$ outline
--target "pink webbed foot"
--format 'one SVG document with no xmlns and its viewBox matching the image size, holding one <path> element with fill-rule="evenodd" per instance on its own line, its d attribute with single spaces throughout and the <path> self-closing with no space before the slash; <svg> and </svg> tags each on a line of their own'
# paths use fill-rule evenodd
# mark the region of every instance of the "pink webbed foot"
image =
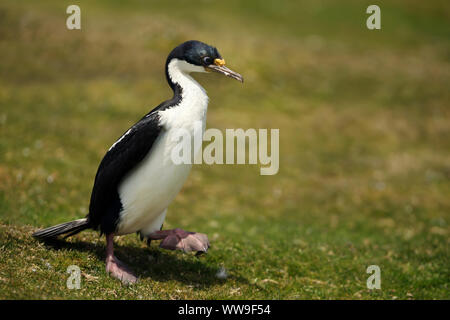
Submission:
<svg viewBox="0 0 450 320">
<path fill-rule="evenodd" d="M 185 252 L 197 251 L 199 253 L 206 253 L 210 246 L 208 238 L 206 234 L 199 233 L 193 232 L 189 232 L 178 228 L 171 230 L 165 230 L 157 231 L 149 235 L 148 238 L 152 240 L 162 240 L 160 247 L 165 249 L 172 250 L 181 250 Z"/>
<path fill-rule="evenodd" d="M 108 256 L 106 259 L 106 272 L 111 274 L 112 277 L 119 279 L 122 283 L 127 285 L 129 284 L 136 283 L 138 279 L 125 264 L 116 257 L 113 254 L 112 256 Z"/>
<path fill-rule="evenodd" d="M 106 236 L 106 272 L 111 274 L 111 276 L 120 280 L 124 284 L 128 285 L 137 282 L 137 278 L 124 263 L 119 260 L 114 254 L 114 243 L 113 245 L 114 234 L 111 233 Z"/>
</svg>

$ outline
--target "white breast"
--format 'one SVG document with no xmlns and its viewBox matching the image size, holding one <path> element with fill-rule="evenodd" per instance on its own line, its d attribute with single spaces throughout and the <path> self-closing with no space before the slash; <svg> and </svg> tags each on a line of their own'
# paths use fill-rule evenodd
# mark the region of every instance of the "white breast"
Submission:
<svg viewBox="0 0 450 320">
<path fill-rule="evenodd" d="M 178 83 L 182 89 L 182 99 L 179 105 L 159 112 L 160 122 L 163 128 L 160 135 L 154 143 L 150 151 L 140 164 L 127 175 L 119 187 L 119 193 L 123 208 L 120 217 L 117 234 L 125 234 L 140 231 L 145 235 L 160 229 L 165 216 L 165 211 L 180 190 L 189 174 L 191 168 L 190 164 L 175 165 L 171 158 L 171 153 L 177 142 L 173 136 L 180 128 L 189 131 L 193 137 L 194 124 L 200 120 L 203 124 L 202 128 L 205 129 L 208 98 L 203 88 L 182 69 L 185 62 L 176 60 L 169 64 L 169 74 L 174 82 Z"/>
</svg>

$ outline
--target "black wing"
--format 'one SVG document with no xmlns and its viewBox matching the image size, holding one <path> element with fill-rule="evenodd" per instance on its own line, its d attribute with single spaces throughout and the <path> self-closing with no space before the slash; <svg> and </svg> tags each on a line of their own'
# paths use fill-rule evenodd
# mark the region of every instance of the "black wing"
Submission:
<svg viewBox="0 0 450 320">
<path fill-rule="evenodd" d="M 157 112 L 151 112 L 132 127 L 117 141 L 105 155 L 100 164 L 96 175 L 91 197 L 89 212 L 89 222 L 92 227 L 96 229 L 100 228 L 101 232 L 107 234 L 115 231 L 119 218 L 119 214 L 122 208 L 122 206 L 118 192 L 118 187 L 124 176 L 142 160 L 148 153 L 161 131 L 161 127 L 159 124 L 159 117 Z"/>
</svg>

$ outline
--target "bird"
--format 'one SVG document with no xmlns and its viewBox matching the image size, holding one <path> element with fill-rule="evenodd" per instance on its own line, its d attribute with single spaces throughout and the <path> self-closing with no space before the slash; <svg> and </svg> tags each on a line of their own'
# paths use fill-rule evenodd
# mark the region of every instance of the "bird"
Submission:
<svg viewBox="0 0 450 320">
<path fill-rule="evenodd" d="M 205 90 L 190 74 L 216 72 L 236 80 L 243 82 L 243 76 L 225 66 L 225 61 L 215 47 L 196 40 L 190 40 L 179 45 L 172 50 L 166 59 L 165 68 L 166 79 L 173 92 L 173 97 L 159 104 L 121 135 L 107 151 L 100 163 L 95 177 L 90 199 L 89 212 L 84 218 L 71 221 L 36 231 L 31 236 L 41 241 L 54 239 L 61 235 L 66 238 L 88 229 L 99 231 L 106 239 L 106 272 L 126 284 L 136 283 L 138 279 L 128 266 L 117 258 L 114 253 L 114 237 L 128 234 L 137 233 L 149 242 L 161 239 L 160 248 L 188 252 L 206 253 L 210 245 L 206 234 L 188 231 L 178 228 L 171 230 L 162 230 L 168 207 L 179 192 L 190 172 L 192 164 L 187 163 L 175 164 L 170 155 L 175 145 L 177 130 L 183 129 L 193 135 L 194 124 L 200 122 L 204 133 L 209 99 Z"/>
</svg>

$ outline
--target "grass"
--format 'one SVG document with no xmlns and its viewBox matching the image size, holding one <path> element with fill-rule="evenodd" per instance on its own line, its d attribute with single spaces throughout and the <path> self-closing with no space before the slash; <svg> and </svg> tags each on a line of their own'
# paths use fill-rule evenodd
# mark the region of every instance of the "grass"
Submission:
<svg viewBox="0 0 450 320">
<path fill-rule="evenodd" d="M 367 1 L 313 1 L 309 2 L 229 1 L 221 3 L 181 1 L 175 6 L 163 1 L 82 1 L 82 31 L 70 31 L 65 28 L 65 1 L 4 1 L 0 5 L 0 298 L 5 299 L 363 299 L 449 299 L 450 141 L 450 95 L 447 87 L 450 80 L 450 7 L 446 1 L 390 1 L 382 4 L 382 30 L 370 31 L 365 28 Z M 280 128 L 280 172 L 275 176 L 260 176 L 258 165 L 195 166 L 184 188 L 169 209 L 165 228 L 180 227 L 209 234 L 212 246 L 208 255 L 199 257 L 147 247 L 135 234 L 119 238 L 117 254 L 141 276 L 139 284 L 127 288 L 104 273 L 104 239 L 89 230 L 66 241 L 44 244 L 36 242 L 29 236 L 35 229 L 85 216 L 96 167 L 108 147 L 149 109 L 171 96 L 162 74 L 166 55 L 174 46 L 188 39 L 198 39 L 217 46 L 231 67 L 245 76 L 245 85 L 214 75 L 198 75 L 209 94 L 208 128 Z M 67 266 L 76 264 L 83 272 L 81 290 L 67 290 Z M 366 268 L 374 264 L 381 267 L 382 290 L 368 290 Z M 223 280 L 215 275 L 223 267 L 229 276 Z"/>
</svg>

